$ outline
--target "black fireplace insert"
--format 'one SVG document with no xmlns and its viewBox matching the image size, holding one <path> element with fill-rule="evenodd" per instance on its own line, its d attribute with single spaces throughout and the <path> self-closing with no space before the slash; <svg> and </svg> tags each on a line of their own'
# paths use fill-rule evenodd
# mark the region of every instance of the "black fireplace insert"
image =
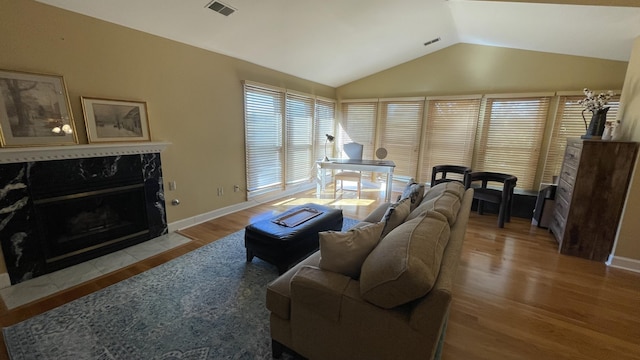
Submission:
<svg viewBox="0 0 640 360">
<path fill-rule="evenodd" d="M 44 245 L 45 259 L 48 268 L 57 268 L 56 264 L 65 262 L 68 258 L 81 256 L 86 253 L 103 253 L 105 248 L 124 241 L 147 236 L 149 232 L 144 195 L 144 187 L 142 183 L 84 192 L 35 200 L 34 206 L 40 233 L 42 238 L 47 240 Z"/>
</svg>

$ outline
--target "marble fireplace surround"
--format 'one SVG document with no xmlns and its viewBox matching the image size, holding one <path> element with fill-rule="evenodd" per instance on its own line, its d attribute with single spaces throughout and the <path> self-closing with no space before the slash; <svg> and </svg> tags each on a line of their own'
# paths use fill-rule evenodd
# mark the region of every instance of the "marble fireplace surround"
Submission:
<svg viewBox="0 0 640 360">
<path fill-rule="evenodd" d="M 145 241 L 167 233 L 167 227 L 161 166 L 159 153 L 171 143 L 161 142 L 146 142 L 142 143 L 117 143 L 27 148 L 0 148 L 0 242 L 3 250 L 2 258 L 8 271 L 0 277 L 9 277 L 12 285 L 48 273 L 39 246 L 41 240 L 34 229 L 33 218 L 33 203 L 30 195 L 28 174 L 33 166 L 46 166 L 50 168 L 50 163 L 42 164 L 38 163 L 60 160 L 61 168 L 70 167 L 85 163 L 91 164 L 104 163 L 112 167 L 120 161 L 139 163 L 142 169 L 129 170 L 135 172 L 140 170 L 147 199 L 146 204 L 150 232 L 148 237 L 139 241 Z"/>
</svg>

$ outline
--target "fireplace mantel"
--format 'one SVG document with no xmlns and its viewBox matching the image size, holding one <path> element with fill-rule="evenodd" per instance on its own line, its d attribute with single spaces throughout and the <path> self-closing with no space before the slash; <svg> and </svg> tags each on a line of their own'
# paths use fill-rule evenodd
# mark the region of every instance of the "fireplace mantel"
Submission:
<svg viewBox="0 0 640 360">
<path fill-rule="evenodd" d="M 135 143 L 119 143 L 97 144 L 72 145 L 68 146 L 38 147 L 4 148 L 0 149 L 0 164 L 16 163 L 36 161 L 43 161 L 82 158 L 113 156 L 152 153 L 159 153 L 172 143 L 166 142 L 137 142 Z"/>
</svg>

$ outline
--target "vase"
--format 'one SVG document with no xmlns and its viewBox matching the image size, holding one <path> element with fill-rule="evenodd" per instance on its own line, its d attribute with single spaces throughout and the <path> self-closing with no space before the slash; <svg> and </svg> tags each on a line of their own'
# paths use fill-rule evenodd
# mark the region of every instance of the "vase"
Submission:
<svg viewBox="0 0 640 360">
<path fill-rule="evenodd" d="M 620 139 L 622 135 L 619 122 L 617 122 L 613 124 L 611 132 L 611 140 L 616 141 L 620 140 Z"/>
<path fill-rule="evenodd" d="M 590 122 L 585 135 L 581 136 L 582 139 L 601 139 L 603 134 L 606 122 L 606 115 L 610 107 L 608 107 L 594 111 Z"/>
<path fill-rule="evenodd" d="M 601 138 L 603 140 L 611 140 L 612 138 L 612 125 L 605 125 L 605 128 Z"/>
</svg>

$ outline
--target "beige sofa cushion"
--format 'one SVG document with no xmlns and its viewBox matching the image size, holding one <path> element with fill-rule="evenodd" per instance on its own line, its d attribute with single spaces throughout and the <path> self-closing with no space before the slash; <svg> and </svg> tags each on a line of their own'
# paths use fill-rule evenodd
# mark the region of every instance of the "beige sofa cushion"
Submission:
<svg viewBox="0 0 640 360">
<path fill-rule="evenodd" d="M 362 297 L 366 300 L 378 306 L 385 308 L 392 308 L 410 302 L 427 294 L 432 288 L 437 278 L 443 253 L 449 239 L 450 228 L 445 216 L 435 211 L 427 211 L 414 219 L 406 222 L 396 228 L 380 241 L 378 245 L 369 255 L 363 263 L 360 278 L 360 289 Z"/>
<path fill-rule="evenodd" d="M 382 219 L 385 225 L 384 226 L 381 237 L 385 236 L 391 231 L 404 222 L 410 212 L 410 205 L 411 207 L 410 199 L 407 198 L 400 201 L 389 206 Z"/>
<path fill-rule="evenodd" d="M 383 217 L 386 213 L 387 209 L 393 204 L 389 202 L 384 202 L 386 203 L 381 204 L 375 209 L 370 213 L 367 216 L 362 222 L 372 223 L 376 223 L 382 221 L 383 221 Z"/>
<path fill-rule="evenodd" d="M 438 212 L 445 216 L 449 224 L 453 225 L 457 219 L 457 217 L 461 204 L 460 198 L 459 198 L 454 194 L 448 191 L 444 191 L 437 197 L 427 200 L 428 199 L 423 200 L 421 204 L 407 216 L 406 220 L 411 220 L 428 210 Z"/>
<path fill-rule="evenodd" d="M 381 222 L 355 228 L 345 232 L 328 231 L 319 233 L 320 258 L 319 267 L 322 269 L 346 275 L 355 279 L 359 277 L 362 264 L 366 258 L 379 242 L 385 224 Z"/>
<path fill-rule="evenodd" d="M 457 196 L 461 201 L 465 191 L 466 190 L 463 184 L 459 182 L 455 181 L 450 181 L 452 182 L 447 182 L 438 184 L 431 188 L 426 192 L 422 201 L 424 202 L 437 197 L 443 193 L 448 192 Z"/>
</svg>

